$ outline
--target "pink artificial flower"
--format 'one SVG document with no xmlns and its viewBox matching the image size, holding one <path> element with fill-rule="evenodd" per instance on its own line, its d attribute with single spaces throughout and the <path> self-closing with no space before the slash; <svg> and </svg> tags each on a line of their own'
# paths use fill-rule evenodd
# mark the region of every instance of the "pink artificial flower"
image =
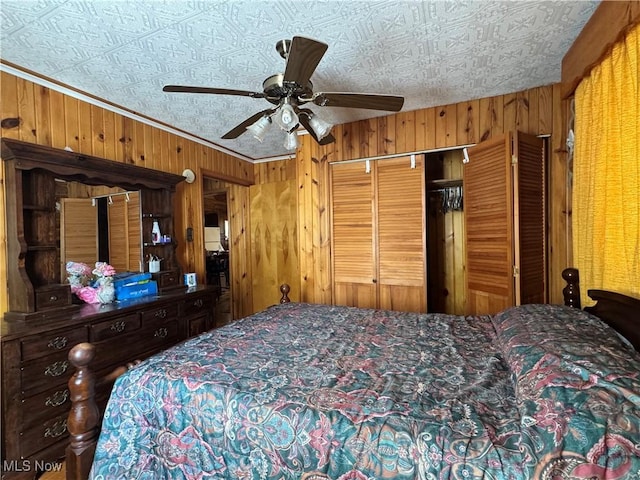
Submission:
<svg viewBox="0 0 640 480">
<path fill-rule="evenodd" d="M 105 262 L 96 262 L 95 267 L 95 268 L 92 273 L 97 276 L 111 276 L 115 275 L 116 271 L 115 270 L 112 266 Z"/>
<path fill-rule="evenodd" d="M 66 269 L 67 273 L 71 275 L 89 277 L 92 273 L 91 268 L 87 264 L 80 262 L 76 262 L 70 261 L 66 263 Z"/>
<path fill-rule="evenodd" d="M 83 287 L 76 291 L 76 296 L 86 303 L 92 304 L 99 303 L 98 295 L 96 289 L 86 286 L 88 287 Z"/>
</svg>

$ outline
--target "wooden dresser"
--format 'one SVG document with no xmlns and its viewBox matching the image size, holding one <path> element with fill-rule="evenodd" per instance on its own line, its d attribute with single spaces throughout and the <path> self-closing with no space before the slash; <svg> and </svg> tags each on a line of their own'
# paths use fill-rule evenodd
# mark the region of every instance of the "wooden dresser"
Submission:
<svg viewBox="0 0 640 480">
<path fill-rule="evenodd" d="M 145 358 L 176 343 L 215 327 L 214 312 L 215 290 L 209 287 L 194 287 L 189 290 L 105 305 L 82 305 L 70 317 L 50 320 L 39 324 L 3 320 L 1 328 L 2 366 L 2 455 L 5 465 L 34 465 L 38 462 L 49 462 L 62 457 L 67 443 L 66 423 L 70 405 L 67 383 L 73 372 L 67 358 L 69 350 L 77 343 L 88 341 L 96 346 L 96 373 L 101 376 L 126 363 Z M 5 472 L 5 478 L 33 478 L 35 471 L 25 472 Z M 98 399 L 104 404 L 108 399 L 109 390 L 97 385 L 96 392 Z"/>
<path fill-rule="evenodd" d="M 63 457 L 67 436 L 66 423 L 70 405 L 67 383 L 72 374 L 67 354 L 75 344 L 88 341 L 96 344 L 96 375 L 108 375 L 115 367 L 146 357 L 215 326 L 214 315 L 215 290 L 207 287 L 185 288 L 176 248 L 188 241 L 183 234 L 174 230 L 174 197 L 176 186 L 184 180 L 183 176 L 101 158 L 2 137 L 1 147 L 6 209 L 8 311 L 1 313 L 2 444 L 0 454 L 3 478 L 33 478 L 35 465 Z M 119 272 L 149 272 L 157 284 L 159 295 L 103 305 L 74 304 L 65 266 L 68 261 L 82 262 L 93 267 L 95 261 L 109 262 Z M 97 386 L 97 400 L 106 403 L 109 391 Z M 149 261 L 162 258 L 160 271 L 149 271 Z M 152 227 L 157 223 L 163 235 L 162 242 L 152 236 Z"/>
</svg>

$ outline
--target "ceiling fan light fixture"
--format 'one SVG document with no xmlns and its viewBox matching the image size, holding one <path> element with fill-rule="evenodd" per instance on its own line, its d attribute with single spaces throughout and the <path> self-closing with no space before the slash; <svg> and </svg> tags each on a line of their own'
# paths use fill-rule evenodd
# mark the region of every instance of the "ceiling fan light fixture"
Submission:
<svg viewBox="0 0 640 480">
<path fill-rule="evenodd" d="M 295 111 L 292 105 L 288 102 L 288 98 L 281 106 L 275 117 L 276 121 L 280 127 L 282 129 L 288 132 L 297 126 L 299 121 L 298 116 Z"/>
<path fill-rule="evenodd" d="M 249 131 L 258 141 L 262 142 L 266 135 L 268 126 L 271 124 L 271 119 L 268 115 L 264 115 L 253 124 L 247 127 L 247 131 Z"/>
<path fill-rule="evenodd" d="M 286 134 L 284 145 L 285 149 L 290 150 L 288 151 L 296 150 L 299 146 L 299 144 L 298 137 L 295 131 L 291 131 Z"/>
<path fill-rule="evenodd" d="M 313 130 L 319 140 L 321 140 L 327 136 L 330 132 L 333 127 L 333 125 L 314 114 L 309 119 L 309 124 Z"/>
</svg>

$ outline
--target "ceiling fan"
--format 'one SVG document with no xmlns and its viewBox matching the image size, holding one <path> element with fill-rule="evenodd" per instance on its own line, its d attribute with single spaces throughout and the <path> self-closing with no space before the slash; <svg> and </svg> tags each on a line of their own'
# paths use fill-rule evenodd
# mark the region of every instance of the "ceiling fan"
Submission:
<svg viewBox="0 0 640 480">
<path fill-rule="evenodd" d="M 285 143 L 285 148 L 294 149 L 298 146 L 295 131 L 301 124 L 319 144 L 324 145 L 336 141 L 330 133 L 332 125 L 324 121 L 311 110 L 302 106 L 309 103 L 319 106 L 361 108 L 398 112 L 402 108 L 405 98 L 400 96 L 360 93 L 314 92 L 310 78 L 327 50 L 328 44 L 304 37 L 295 36 L 290 40 L 277 41 L 276 49 L 286 62 L 285 71 L 268 77 L 263 83 L 263 92 L 255 92 L 231 89 L 190 86 L 167 85 L 162 88 L 164 92 L 198 93 L 246 96 L 253 98 L 263 98 L 276 106 L 256 113 L 239 124 L 222 136 L 223 139 L 235 139 L 248 130 L 261 142 L 269 125 L 274 121 L 288 134 Z"/>
</svg>

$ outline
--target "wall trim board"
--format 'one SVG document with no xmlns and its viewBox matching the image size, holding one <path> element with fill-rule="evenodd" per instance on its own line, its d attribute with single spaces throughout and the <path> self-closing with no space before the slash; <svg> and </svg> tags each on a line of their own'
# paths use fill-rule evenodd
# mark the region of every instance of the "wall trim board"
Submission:
<svg viewBox="0 0 640 480">
<path fill-rule="evenodd" d="M 562 90 L 562 98 L 566 98 L 572 95 L 575 89 L 582 79 L 589 74 L 592 68 L 600 63 L 603 58 L 610 50 L 615 43 L 619 41 L 629 29 L 640 22 L 640 3 L 636 0 L 628 1 L 602 1 L 563 58 L 561 78 Z"/>
</svg>

